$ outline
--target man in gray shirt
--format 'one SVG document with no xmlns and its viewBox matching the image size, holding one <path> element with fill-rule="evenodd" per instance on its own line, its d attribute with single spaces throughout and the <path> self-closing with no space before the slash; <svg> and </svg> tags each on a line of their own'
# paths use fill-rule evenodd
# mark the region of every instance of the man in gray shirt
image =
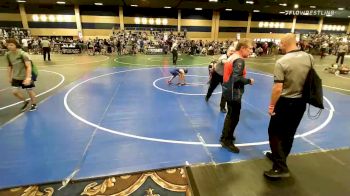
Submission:
<svg viewBox="0 0 350 196">
<path fill-rule="evenodd" d="M 208 101 L 216 87 L 220 84 L 218 83 L 222 84 L 223 80 L 224 65 L 227 61 L 230 56 L 234 53 L 235 49 L 233 46 L 230 46 L 227 51 L 227 53 L 221 56 L 220 57 L 216 65 L 213 69 L 212 75 L 211 76 L 210 83 L 205 100 Z M 220 106 L 220 110 L 222 113 L 226 113 L 227 112 L 225 106 L 226 108 L 226 102 L 223 97 L 222 95 L 221 97 Z"/>
<path fill-rule="evenodd" d="M 340 65 L 343 65 L 344 61 L 344 57 L 345 55 L 348 51 L 348 45 L 344 42 L 342 42 L 338 49 L 337 53 L 337 57 L 336 61 L 337 65 L 340 58 L 341 59 L 340 61 Z"/>
<path fill-rule="evenodd" d="M 270 105 L 268 112 L 271 117 L 268 129 L 269 141 L 271 152 L 266 153 L 266 155 L 273 163 L 272 169 L 264 172 L 264 176 L 271 178 L 289 177 L 290 175 L 287 163 L 287 158 L 291 150 L 295 134 L 306 108 L 306 104 L 302 97 L 302 92 L 306 77 L 314 60 L 313 60 L 312 56 L 302 51 L 298 50 L 296 43 L 296 35 L 289 33 L 284 36 L 281 40 L 281 50 L 287 53 L 276 62 L 274 72 L 274 83 L 272 89 Z"/>
<path fill-rule="evenodd" d="M 43 57 L 45 62 L 46 60 L 46 53 L 48 56 L 48 61 L 51 61 L 50 54 L 50 40 L 49 42 L 45 36 L 41 42 L 41 46 L 43 50 Z"/>
<path fill-rule="evenodd" d="M 30 111 L 33 111 L 37 109 L 36 101 L 35 97 L 36 95 L 33 89 L 35 86 L 34 82 L 32 79 L 32 68 L 31 61 L 28 54 L 20 49 L 18 49 L 20 46 L 18 42 L 14 39 L 10 39 L 6 41 L 9 52 L 5 54 L 9 64 L 8 69 L 8 73 L 9 81 L 13 88 L 13 94 L 19 99 L 25 103 L 20 110 L 24 111 L 29 103 L 29 101 L 26 101 L 19 88 L 21 88 L 26 90 L 31 100 L 31 104 Z"/>
</svg>

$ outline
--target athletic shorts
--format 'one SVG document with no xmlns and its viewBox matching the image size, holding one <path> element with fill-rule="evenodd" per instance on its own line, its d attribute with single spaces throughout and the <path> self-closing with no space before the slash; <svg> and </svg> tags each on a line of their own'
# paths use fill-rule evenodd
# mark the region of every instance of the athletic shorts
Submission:
<svg viewBox="0 0 350 196">
<path fill-rule="evenodd" d="M 171 70 L 173 71 L 170 71 L 170 75 L 171 74 L 174 76 L 178 76 L 179 74 L 180 73 L 175 70 Z"/>
<path fill-rule="evenodd" d="M 23 81 L 25 80 L 20 80 L 12 79 L 12 87 L 18 87 L 16 88 L 22 87 L 22 89 L 27 89 L 36 87 L 35 86 L 34 81 L 31 81 L 30 85 L 26 86 L 23 84 Z"/>
</svg>

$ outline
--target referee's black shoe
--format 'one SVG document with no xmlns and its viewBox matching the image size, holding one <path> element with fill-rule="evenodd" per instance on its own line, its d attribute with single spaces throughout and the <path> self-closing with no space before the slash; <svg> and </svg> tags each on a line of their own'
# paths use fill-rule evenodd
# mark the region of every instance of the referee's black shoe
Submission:
<svg viewBox="0 0 350 196">
<path fill-rule="evenodd" d="M 227 113 L 227 110 L 225 108 L 221 108 L 220 111 L 222 113 Z"/>
<path fill-rule="evenodd" d="M 222 147 L 226 149 L 231 152 L 235 153 L 239 153 L 240 152 L 239 148 L 235 146 L 232 142 L 225 142 L 221 141 L 221 143 Z"/>
<path fill-rule="evenodd" d="M 273 156 L 271 152 L 266 152 L 265 155 L 270 161 L 273 161 Z"/>
<path fill-rule="evenodd" d="M 264 172 L 264 176 L 268 178 L 286 178 L 290 177 L 290 173 L 287 171 L 283 171 L 274 169 L 270 169 L 272 170 L 266 171 Z"/>
</svg>

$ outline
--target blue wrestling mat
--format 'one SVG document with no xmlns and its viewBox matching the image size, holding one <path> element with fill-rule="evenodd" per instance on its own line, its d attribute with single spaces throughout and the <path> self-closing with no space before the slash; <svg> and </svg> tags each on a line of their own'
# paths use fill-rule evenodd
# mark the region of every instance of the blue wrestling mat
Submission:
<svg viewBox="0 0 350 196">
<path fill-rule="evenodd" d="M 0 128 L 0 188 L 4 188 L 68 180 L 84 179 L 178 166 L 206 163 L 218 163 L 239 161 L 264 157 L 262 151 L 269 150 L 267 130 L 269 119 L 267 112 L 273 80 L 271 76 L 260 72 L 248 71 L 248 77 L 253 77 L 257 83 L 252 86 L 248 85 L 244 94 L 240 121 L 236 130 L 237 144 L 242 151 L 238 154 L 230 153 L 219 145 L 219 141 L 225 115 L 219 111 L 220 87 L 219 85 L 207 104 L 204 99 L 208 86 L 208 70 L 204 67 L 190 68 L 186 78 L 188 85 L 182 86 L 168 85 L 169 70 L 165 68 L 141 68 L 137 69 L 117 68 L 100 68 L 80 79 L 39 105 L 38 110 L 34 112 L 28 112 Z M 349 96 L 325 90 L 325 109 L 317 120 L 311 120 L 305 115 L 299 127 L 291 153 L 303 153 L 350 146 L 350 129 L 348 121 L 350 114 Z"/>
</svg>

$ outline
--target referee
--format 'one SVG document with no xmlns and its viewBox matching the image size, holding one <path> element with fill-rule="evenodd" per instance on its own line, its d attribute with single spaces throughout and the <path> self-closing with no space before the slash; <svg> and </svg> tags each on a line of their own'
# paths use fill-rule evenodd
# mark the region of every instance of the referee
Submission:
<svg viewBox="0 0 350 196">
<path fill-rule="evenodd" d="M 41 46 L 43 50 L 43 57 L 45 62 L 46 60 L 46 54 L 48 54 L 48 61 L 51 61 L 50 54 L 50 40 L 49 42 L 45 36 L 41 42 Z"/>
<path fill-rule="evenodd" d="M 235 52 L 235 48 L 232 46 L 230 46 L 227 51 L 227 53 L 221 56 L 218 60 L 218 62 L 213 70 L 212 76 L 210 82 L 210 83 L 205 99 L 205 101 L 209 102 L 208 101 L 216 87 L 220 84 L 218 83 L 222 84 L 223 80 L 224 65 L 227 61 L 230 56 Z M 226 107 L 226 102 L 222 95 L 221 97 L 220 106 L 220 110 L 222 113 L 226 113 L 227 111 L 225 107 Z"/>
</svg>

